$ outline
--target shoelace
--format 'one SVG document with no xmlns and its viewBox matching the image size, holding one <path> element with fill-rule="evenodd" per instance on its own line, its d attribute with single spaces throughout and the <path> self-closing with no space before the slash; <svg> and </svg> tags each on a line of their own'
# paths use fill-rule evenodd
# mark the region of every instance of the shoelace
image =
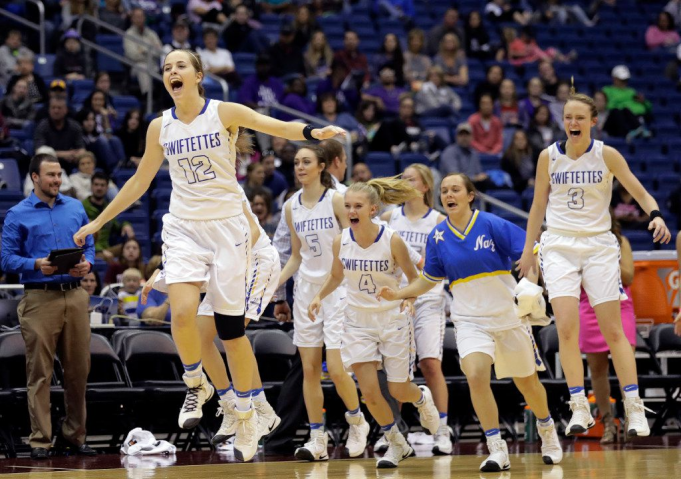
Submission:
<svg viewBox="0 0 681 479">
<path fill-rule="evenodd" d="M 201 387 L 189 388 L 186 397 L 183 408 L 187 412 L 192 412 L 196 410 L 198 405 L 198 398 Z"/>
<path fill-rule="evenodd" d="M 490 452 L 490 454 L 498 452 L 503 452 L 503 444 L 504 444 L 503 440 L 499 440 L 494 442 L 490 444 L 488 444 L 488 448 Z"/>
</svg>

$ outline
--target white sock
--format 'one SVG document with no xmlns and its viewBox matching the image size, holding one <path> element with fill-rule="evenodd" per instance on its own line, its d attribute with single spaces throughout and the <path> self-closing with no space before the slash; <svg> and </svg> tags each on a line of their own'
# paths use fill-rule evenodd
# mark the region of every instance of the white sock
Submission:
<svg viewBox="0 0 681 479">
<path fill-rule="evenodd" d="M 625 398 L 634 398 L 639 397 L 639 390 L 638 386 L 639 385 L 633 384 L 622 387 L 625 395 Z"/>
<path fill-rule="evenodd" d="M 255 390 L 255 395 L 254 393 L 251 397 L 253 401 L 261 403 L 263 402 L 267 402 L 267 401 L 266 397 L 262 388 Z"/>
<path fill-rule="evenodd" d="M 242 412 L 248 412 L 251 408 L 251 400 L 250 391 L 245 393 L 235 391 L 236 399 L 236 407 L 237 411 Z"/>
<path fill-rule="evenodd" d="M 580 386 L 576 386 L 578 387 L 570 387 L 569 389 L 571 397 L 571 398 L 580 397 L 585 397 L 585 391 L 584 387 Z"/>
<path fill-rule="evenodd" d="M 501 439 L 500 429 L 499 428 L 496 428 L 485 431 L 486 440 L 488 444 L 492 443 Z"/>
</svg>

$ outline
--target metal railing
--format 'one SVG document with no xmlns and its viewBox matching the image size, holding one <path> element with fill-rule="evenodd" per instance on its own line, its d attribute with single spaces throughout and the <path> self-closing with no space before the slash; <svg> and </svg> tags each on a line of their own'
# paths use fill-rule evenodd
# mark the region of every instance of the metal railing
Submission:
<svg viewBox="0 0 681 479">
<path fill-rule="evenodd" d="M 326 121 L 291 108 L 277 103 L 269 104 L 269 108 L 276 110 L 281 111 L 297 118 L 299 118 L 313 124 L 324 126 L 332 125 L 332 123 Z M 352 151 L 352 141 L 348 132 L 344 140 L 347 158 L 346 181 L 350 181 L 353 164 Z"/>
<path fill-rule="evenodd" d="M 39 23 L 37 24 L 15 14 L 3 8 L 0 8 L 0 14 L 9 18 L 14 21 L 34 30 L 37 30 L 39 34 L 39 51 L 40 57 L 44 57 L 45 53 L 45 10 L 42 1 L 38 0 L 25 0 L 28 2 L 36 5 L 39 13 Z"/>
<path fill-rule="evenodd" d="M 89 15 L 82 15 L 77 22 L 77 30 L 81 36 L 81 42 L 85 45 L 101 53 L 113 58 L 135 70 L 140 71 L 140 65 L 119 54 L 90 41 L 82 38 L 82 26 L 85 21 L 91 22 L 101 28 L 104 28 L 120 36 L 125 40 L 130 40 L 148 49 L 152 53 L 146 56 L 146 72 L 152 79 L 149 93 L 147 96 L 147 114 L 153 113 L 153 100 L 154 80 L 163 82 L 163 77 L 158 73 L 160 66 L 157 60 L 163 54 L 163 50 L 154 45 L 136 37 L 127 35 L 125 31 Z M 223 101 L 227 101 L 229 96 L 229 87 L 226 81 L 220 77 L 209 72 L 205 72 L 204 77 L 209 78 L 220 85 L 222 92 Z"/>
<path fill-rule="evenodd" d="M 529 218 L 529 213 L 523 210 L 508 204 L 482 192 L 477 192 L 476 196 L 479 198 L 481 210 L 487 210 L 487 203 L 514 214 L 523 218 L 526 220 Z"/>
</svg>

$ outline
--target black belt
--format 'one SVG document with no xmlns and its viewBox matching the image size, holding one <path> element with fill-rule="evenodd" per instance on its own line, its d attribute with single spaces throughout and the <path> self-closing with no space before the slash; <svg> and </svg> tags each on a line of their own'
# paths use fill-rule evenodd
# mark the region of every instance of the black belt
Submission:
<svg viewBox="0 0 681 479">
<path fill-rule="evenodd" d="M 59 283 L 28 283 L 24 284 L 24 290 L 33 290 L 56 291 L 69 291 L 77 288 L 81 286 L 80 281 L 73 281 L 75 282 Z"/>
</svg>

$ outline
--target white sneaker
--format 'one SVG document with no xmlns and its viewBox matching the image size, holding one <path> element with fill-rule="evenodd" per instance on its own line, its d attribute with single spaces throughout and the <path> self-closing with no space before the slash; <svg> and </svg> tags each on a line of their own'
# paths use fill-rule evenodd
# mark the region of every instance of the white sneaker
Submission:
<svg viewBox="0 0 681 479">
<path fill-rule="evenodd" d="M 395 424 L 385 435 L 387 441 L 389 445 L 388 449 L 383 457 L 377 460 L 377 468 L 393 468 L 397 467 L 399 462 L 407 458 L 413 454 L 413 450 Z"/>
<path fill-rule="evenodd" d="M 563 453 L 559 438 L 554 424 L 547 426 L 541 426 L 539 422 L 537 421 L 536 427 L 542 442 L 541 447 L 542 459 L 545 464 L 557 464 L 561 462 L 563 455 Z"/>
<path fill-rule="evenodd" d="M 590 406 L 586 397 L 587 396 L 574 396 L 568 403 L 572 412 L 572 416 L 566 429 L 566 436 L 583 433 L 595 426 L 595 421 L 591 413 Z"/>
<path fill-rule="evenodd" d="M 182 406 L 178 420 L 179 427 L 185 429 L 191 429 L 197 426 L 201 420 L 203 414 L 201 409 L 205 403 L 212 398 L 214 392 L 214 388 L 208 381 L 206 375 L 202 373 L 201 376 L 189 377 L 185 372 L 183 379 L 188 388 L 183 406 Z"/>
<path fill-rule="evenodd" d="M 348 454 L 351 457 L 357 457 L 362 455 L 366 449 L 367 441 L 367 437 L 370 431 L 370 426 L 362 413 L 356 416 L 352 416 L 346 411 L 345 416 L 346 420 L 350 426 L 347 441 L 345 446 Z"/>
<path fill-rule="evenodd" d="M 419 412 L 420 419 L 420 423 L 424 429 L 428 430 L 431 434 L 435 435 L 439 429 L 440 423 L 439 413 L 434 403 L 430 390 L 425 386 L 419 386 L 425 399 L 420 407 L 415 404 Z"/>
<path fill-rule="evenodd" d="M 235 401 L 219 400 L 220 407 L 217 410 L 216 417 L 223 415 L 221 426 L 215 435 L 211 440 L 211 443 L 215 446 L 222 443 L 231 436 L 232 436 L 236 433 L 237 425 L 237 418 L 235 414 Z"/>
<path fill-rule="evenodd" d="M 247 462 L 251 460 L 258 450 L 258 416 L 255 409 L 252 405 L 249 410 L 244 413 L 234 408 L 234 413 L 237 419 L 237 424 L 234 445 L 234 454 L 236 459 L 243 462 Z"/>
<path fill-rule="evenodd" d="M 276 429 L 281 422 L 281 418 L 277 415 L 271 405 L 266 401 L 254 401 L 253 403 L 258 415 L 258 434 L 259 438 L 266 436 Z"/>
<path fill-rule="evenodd" d="M 387 451 L 389 445 L 385 434 L 382 434 L 380 438 L 375 442 L 373 449 L 374 452 L 379 452 L 383 453 L 383 452 Z"/>
<path fill-rule="evenodd" d="M 327 432 L 321 429 L 311 430 L 310 439 L 303 447 L 297 448 L 294 454 L 297 459 L 311 461 L 325 461 L 329 459 L 328 452 L 328 445 L 329 437 Z"/>
<path fill-rule="evenodd" d="M 496 472 L 505 471 L 510 469 L 510 464 L 507 445 L 506 441 L 502 439 L 499 439 L 492 442 L 488 442 L 487 444 L 490 454 L 488 458 L 480 465 L 480 471 L 485 472 Z"/>
<path fill-rule="evenodd" d="M 438 430 L 434 437 L 434 445 L 431 451 L 436 455 L 450 455 L 453 448 L 451 438 L 453 434 L 452 428 L 446 425 L 441 425 Z"/>
<path fill-rule="evenodd" d="M 649 424 L 645 415 L 645 410 L 652 411 L 644 406 L 642 399 L 639 396 L 634 398 L 625 398 L 624 403 L 626 418 L 626 433 L 630 436 L 649 436 L 650 432 Z"/>
</svg>

